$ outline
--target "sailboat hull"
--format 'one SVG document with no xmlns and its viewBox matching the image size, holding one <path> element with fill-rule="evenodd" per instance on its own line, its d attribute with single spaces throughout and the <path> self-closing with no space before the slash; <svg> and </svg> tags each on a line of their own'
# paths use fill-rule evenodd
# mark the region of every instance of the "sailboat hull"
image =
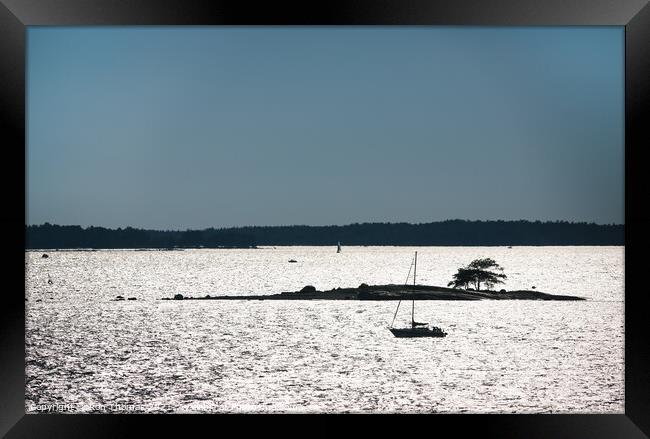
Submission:
<svg viewBox="0 0 650 439">
<path fill-rule="evenodd" d="M 445 337 L 447 334 L 443 331 L 439 331 L 433 330 L 426 328 L 388 328 L 394 336 L 399 338 L 424 337 Z"/>
</svg>

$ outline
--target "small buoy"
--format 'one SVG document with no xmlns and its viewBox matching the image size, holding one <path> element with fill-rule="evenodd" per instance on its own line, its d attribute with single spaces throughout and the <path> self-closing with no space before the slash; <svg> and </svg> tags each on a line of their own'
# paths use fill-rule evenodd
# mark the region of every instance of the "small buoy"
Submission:
<svg viewBox="0 0 650 439">
<path fill-rule="evenodd" d="M 51 285 L 52 283 L 53 285 L 53 281 L 50 279 L 49 278 L 47 282 L 49 282 L 47 283 Z"/>
<path fill-rule="evenodd" d="M 536 289 L 536 287 L 534 286 L 532 286 L 532 289 Z"/>
</svg>

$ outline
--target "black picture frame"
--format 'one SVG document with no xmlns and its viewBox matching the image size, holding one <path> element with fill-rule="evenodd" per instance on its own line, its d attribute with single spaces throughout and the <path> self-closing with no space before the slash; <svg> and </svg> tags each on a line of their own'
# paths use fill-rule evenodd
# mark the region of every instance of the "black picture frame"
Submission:
<svg viewBox="0 0 650 439">
<path fill-rule="evenodd" d="M 210 428 L 212 433 L 224 432 L 224 423 L 242 433 L 261 425 L 292 430 L 294 421 L 309 419 L 308 430 L 296 429 L 302 435 L 335 429 L 339 421 L 352 418 L 363 422 L 365 435 L 381 431 L 389 425 L 411 427 L 413 420 L 426 429 L 424 434 L 440 435 L 445 429 L 456 437 L 470 437 L 583 438 L 642 438 L 650 434 L 650 339 L 647 318 L 644 250 L 647 244 L 650 218 L 644 211 L 644 202 L 650 192 L 644 177 L 650 143 L 648 109 L 650 70 L 650 7 L 647 0 L 552 0 L 448 0 L 376 0 L 297 2 L 199 1 L 166 0 L 0 0 L 0 125 L 3 141 L 3 207 L 0 219 L 4 232 L 6 262 L 2 264 L 5 287 L 2 297 L 0 343 L 0 433 L 9 438 L 28 437 L 120 437 L 155 431 L 185 435 L 197 426 Z M 25 55 L 27 26 L 86 25 L 175 25 L 227 25 L 483 25 L 487 26 L 612 25 L 625 27 L 625 306 L 625 415 L 473 415 L 377 416 L 371 415 L 257 416 L 252 423 L 249 415 L 25 415 L 24 282 L 22 263 L 25 259 Z"/>
</svg>

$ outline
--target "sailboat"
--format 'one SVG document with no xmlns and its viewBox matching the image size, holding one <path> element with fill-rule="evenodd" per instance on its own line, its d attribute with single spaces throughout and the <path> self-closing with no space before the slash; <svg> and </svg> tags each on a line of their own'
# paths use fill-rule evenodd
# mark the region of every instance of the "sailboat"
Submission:
<svg viewBox="0 0 650 439">
<path fill-rule="evenodd" d="M 341 251 L 341 247 L 340 240 L 337 245 L 337 253 L 340 253 Z"/>
<path fill-rule="evenodd" d="M 429 328 L 429 324 L 425 322 L 416 322 L 414 319 L 414 306 L 415 300 L 413 296 L 412 304 L 411 323 L 411 328 L 394 328 L 393 325 L 399 309 L 402 299 L 399 300 L 395 314 L 390 326 L 389 329 L 394 336 L 399 338 L 410 337 L 444 337 L 448 334 L 438 327 L 433 326 Z M 415 252 L 414 262 L 411 264 L 405 285 L 407 285 L 410 274 L 410 268 L 414 268 L 414 277 L 413 284 L 415 287 L 416 281 L 417 259 L 417 252 Z"/>
</svg>

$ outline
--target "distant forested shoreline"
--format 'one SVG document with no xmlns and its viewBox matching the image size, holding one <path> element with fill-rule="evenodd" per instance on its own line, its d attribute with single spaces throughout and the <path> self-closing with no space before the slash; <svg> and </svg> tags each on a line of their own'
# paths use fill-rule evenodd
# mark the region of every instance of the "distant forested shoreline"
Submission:
<svg viewBox="0 0 650 439">
<path fill-rule="evenodd" d="M 86 248 L 104 249 L 119 248 L 252 248 L 260 246 L 289 245 L 335 246 L 339 241 L 343 245 L 452 246 L 591 245 L 624 245 L 624 224 L 601 225 L 593 223 L 558 221 L 549 222 L 533 221 L 482 221 L 448 220 L 446 221 L 416 224 L 404 223 L 358 223 L 341 226 L 251 226 L 230 228 L 195 230 L 150 230 L 127 227 L 115 229 L 101 227 L 45 224 L 26 226 L 26 249 L 63 249 Z"/>
</svg>

